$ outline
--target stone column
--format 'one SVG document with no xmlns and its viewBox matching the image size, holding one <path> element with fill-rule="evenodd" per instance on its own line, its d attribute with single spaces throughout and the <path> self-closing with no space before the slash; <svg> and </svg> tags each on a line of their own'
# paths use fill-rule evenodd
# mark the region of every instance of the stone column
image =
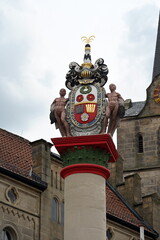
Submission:
<svg viewBox="0 0 160 240">
<path fill-rule="evenodd" d="M 64 198 L 65 202 L 64 235 L 64 240 L 83 240 L 81 239 L 90 240 L 106 240 L 106 180 L 111 175 L 107 167 L 108 161 L 114 161 L 119 157 L 109 134 L 103 135 L 85 136 L 77 137 L 63 138 L 61 141 L 57 139 L 51 139 L 60 153 L 65 165 L 61 172 L 61 176 L 65 179 Z"/>
<path fill-rule="evenodd" d="M 79 240 L 83 239 L 88 240 L 92 239 L 93 240 L 106 240 L 106 186 L 106 180 L 109 176 L 109 172 L 105 168 L 90 164 L 77 164 L 77 166 L 69 166 L 69 169 L 64 168 L 60 174 L 65 178 L 65 210 L 64 233 L 64 240 Z M 68 171 L 66 170 L 70 170 L 69 176 L 67 175 Z M 90 173 L 87 172 L 90 171 Z"/>
</svg>

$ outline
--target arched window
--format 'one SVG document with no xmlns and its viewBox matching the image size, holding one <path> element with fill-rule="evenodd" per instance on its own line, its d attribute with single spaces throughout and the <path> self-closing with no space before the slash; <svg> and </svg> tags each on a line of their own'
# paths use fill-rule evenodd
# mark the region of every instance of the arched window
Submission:
<svg viewBox="0 0 160 240">
<path fill-rule="evenodd" d="M 53 198 L 52 203 L 52 220 L 56 222 L 57 224 L 59 221 L 59 203 L 57 199 L 55 198 Z"/>
<path fill-rule="evenodd" d="M 61 207 L 61 223 L 64 224 L 64 202 L 62 202 Z"/>
<path fill-rule="evenodd" d="M 141 133 L 139 133 L 138 136 L 138 153 L 143 153 L 143 137 Z"/>
<path fill-rule="evenodd" d="M 3 229 L 2 232 L 2 240 L 16 240 L 16 238 L 17 240 L 16 235 L 13 230 L 9 227 L 10 228 L 7 227 Z"/>
</svg>

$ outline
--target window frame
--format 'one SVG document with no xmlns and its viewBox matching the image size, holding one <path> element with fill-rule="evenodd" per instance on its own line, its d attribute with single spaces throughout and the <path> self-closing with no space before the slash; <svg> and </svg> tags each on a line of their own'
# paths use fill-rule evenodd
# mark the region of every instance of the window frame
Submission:
<svg viewBox="0 0 160 240">
<path fill-rule="evenodd" d="M 59 201 L 57 197 L 53 197 L 52 202 L 52 219 L 55 223 L 59 223 Z"/>
<path fill-rule="evenodd" d="M 144 151 L 143 137 L 142 133 L 138 133 L 137 136 L 137 146 L 138 150 L 137 148 L 138 152 L 139 153 L 143 153 Z"/>
<path fill-rule="evenodd" d="M 64 225 L 64 199 L 61 204 L 61 224 Z"/>
<path fill-rule="evenodd" d="M 1 234 L 1 239 L 4 240 L 17 240 L 17 238 L 18 240 L 17 235 L 13 228 L 9 226 L 7 226 L 3 228 Z M 10 237 L 7 236 L 8 234 L 9 236 Z"/>
</svg>

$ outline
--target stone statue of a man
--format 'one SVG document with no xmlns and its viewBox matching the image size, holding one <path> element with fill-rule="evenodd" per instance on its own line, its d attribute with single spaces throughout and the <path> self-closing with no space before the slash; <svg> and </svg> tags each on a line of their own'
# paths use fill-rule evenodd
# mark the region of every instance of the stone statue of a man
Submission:
<svg viewBox="0 0 160 240">
<path fill-rule="evenodd" d="M 108 126 L 107 134 L 108 132 L 112 137 L 119 123 L 121 117 L 123 117 L 125 111 L 124 108 L 124 100 L 120 94 L 115 91 L 116 89 L 116 85 L 114 84 L 110 84 L 109 87 L 110 91 L 111 92 L 106 94 L 106 98 L 108 98 L 108 103 L 106 107 L 106 115 L 104 119 L 102 131 L 102 133 L 104 133 L 106 132 L 107 124 Z M 110 120 L 109 122 L 109 126 L 108 124 L 108 120 Z"/>
<path fill-rule="evenodd" d="M 59 93 L 60 95 L 60 97 L 55 99 L 51 105 L 50 110 L 50 116 L 51 124 L 55 122 L 56 128 L 59 128 L 60 132 L 62 136 L 62 137 L 69 136 L 70 136 L 68 122 L 67 124 L 66 117 L 66 111 L 65 107 L 68 100 L 68 98 L 65 98 L 66 92 L 66 90 L 62 88 Z"/>
</svg>

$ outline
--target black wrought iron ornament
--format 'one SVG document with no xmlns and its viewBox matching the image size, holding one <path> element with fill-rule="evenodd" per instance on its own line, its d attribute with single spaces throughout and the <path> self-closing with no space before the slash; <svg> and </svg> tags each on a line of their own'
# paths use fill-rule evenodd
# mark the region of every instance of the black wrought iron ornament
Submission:
<svg viewBox="0 0 160 240">
<path fill-rule="evenodd" d="M 94 82 L 99 83 L 101 87 L 105 85 L 108 79 L 107 75 L 109 71 L 107 66 L 108 65 L 104 64 L 104 60 L 102 58 L 98 58 L 100 59 L 96 60 L 95 64 L 90 66 L 86 64 L 82 66 L 82 65 L 80 66 L 79 64 L 75 62 L 71 62 L 69 66 L 70 69 L 66 75 L 66 87 L 71 90 L 74 87 L 80 84 L 87 84 L 91 83 L 93 84 Z"/>
</svg>

